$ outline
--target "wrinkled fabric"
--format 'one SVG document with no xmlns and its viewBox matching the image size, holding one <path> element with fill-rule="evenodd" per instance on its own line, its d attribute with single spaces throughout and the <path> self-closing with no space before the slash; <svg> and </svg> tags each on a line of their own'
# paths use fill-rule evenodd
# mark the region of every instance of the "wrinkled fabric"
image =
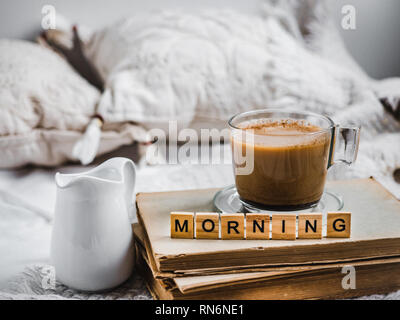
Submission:
<svg viewBox="0 0 400 320">
<path fill-rule="evenodd" d="M 80 137 L 90 120 L 96 112 L 96 106 L 101 93 L 92 86 L 70 67 L 66 61 L 52 51 L 30 42 L 18 40 L 0 40 L 0 168 L 13 168 L 29 164 L 49 166 L 59 165 L 69 160 L 76 160 L 72 153 L 73 146 Z M 135 141 L 146 140 L 146 132 L 139 126 L 124 121 L 115 126 L 103 130 L 97 154 L 103 154 L 111 151 L 125 144 L 131 144 Z"/>
</svg>

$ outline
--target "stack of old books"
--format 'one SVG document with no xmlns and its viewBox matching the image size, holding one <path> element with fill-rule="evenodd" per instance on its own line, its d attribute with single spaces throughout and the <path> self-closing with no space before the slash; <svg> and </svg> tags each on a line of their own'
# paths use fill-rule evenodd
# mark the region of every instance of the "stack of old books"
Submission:
<svg viewBox="0 0 400 320">
<path fill-rule="evenodd" d="M 174 239 L 170 237 L 170 212 L 176 211 L 195 212 L 207 212 L 214 211 L 212 200 L 217 190 L 213 189 L 188 191 L 157 193 L 142 193 L 137 195 L 138 223 L 133 225 L 136 251 L 137 269 L 143 276 L 152 295 L 158 299 L 311 299 L 352 297 L 390 292 L 400 288 L 400 202 L 378 183 L 372 179 L 328 183 L 328 189 L 343 196 L 345 205 L 344 210 L 352 212 L 352 227 L 350 239 L 326 238 L 315 240 L 218 240 Z"/>
</svg>

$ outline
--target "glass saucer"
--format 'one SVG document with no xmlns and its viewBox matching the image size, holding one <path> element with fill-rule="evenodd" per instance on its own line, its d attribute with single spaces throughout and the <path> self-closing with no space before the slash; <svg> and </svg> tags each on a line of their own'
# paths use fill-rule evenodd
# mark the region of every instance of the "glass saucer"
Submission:
<svg viewBox="0 0 400 320">
<path fill-rule="evenodd" d="M 235 185 L 231 185 L 216 193 L 214 197 L 213 202 L 215 208 L 218 212 L 225 213 L 275 213 L 280 211 L 274 211 L 262 210 L 248 204 L 243 203 L 240 199 L 236 189 Z M 294 211 L 293 210 L 289 211 L 295 213 L 316 212 L 337 211 L 342 209 L 344 205 L 342 197 L 329 191 L 325 190 L 320 201 L 315 205 L 311 208 Z"/>
</svg>

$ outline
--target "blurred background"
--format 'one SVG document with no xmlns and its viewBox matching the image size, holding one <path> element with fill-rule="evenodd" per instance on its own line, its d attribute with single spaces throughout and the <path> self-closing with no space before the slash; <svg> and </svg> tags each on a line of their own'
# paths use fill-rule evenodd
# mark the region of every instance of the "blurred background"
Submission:
<svg viewBox="0 0 400 320">
<path fill-rule="evenodd" d="M 122 17 L 143 11 L 170 8 L 182 8 L 188 11 L 195 11 L 201 8 L 230 8 L 237 9 L 243 12 L 253 13 L 257 11 L 262 0 L 208 0 L 198 1 L 176 0 L 118 0 L 112 1 L 114 7 L 110 11 L 108 0 L 100 0 L 96 1 L 88 0 L 73 1 L 51 0 L 1 0 L 0 5 L 1 18 L 0 23 L 0 38 L 15 38 L 31 40 L 37 35 L 42 17 L 41 10 L 44 4 L 52 4 L 62 14 L 78 23 L 82 23 L 93 28 L 105 26 Z M 400 13 L 400 0 L 334 0 L 334 7 L 335 20 L 349 51 L 368 74 L 372 77 L 378 79 L 400 75 L 400 65 L 397 54 L 400 50 L 400 21 L 398 17 Z M 341 20 L 343 16 L 341 12 L 342 7 L 348 4 L 355 6 L 357 13 L 357 30 L 343 30 L 340 26 Z"/>
</svg>

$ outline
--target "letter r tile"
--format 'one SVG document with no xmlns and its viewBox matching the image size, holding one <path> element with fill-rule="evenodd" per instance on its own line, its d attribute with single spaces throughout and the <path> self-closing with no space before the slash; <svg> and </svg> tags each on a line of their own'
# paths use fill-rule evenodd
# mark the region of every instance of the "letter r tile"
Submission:
<svg viewBox="0 0 400 320">
<path fill-rule="evenodd" d="M 222 239 L 231 240 L 239 240 L 244 239 L 244 214 L 242 213 L 222 213 L 221 216 L 221 237 Z"/>
</svg>

